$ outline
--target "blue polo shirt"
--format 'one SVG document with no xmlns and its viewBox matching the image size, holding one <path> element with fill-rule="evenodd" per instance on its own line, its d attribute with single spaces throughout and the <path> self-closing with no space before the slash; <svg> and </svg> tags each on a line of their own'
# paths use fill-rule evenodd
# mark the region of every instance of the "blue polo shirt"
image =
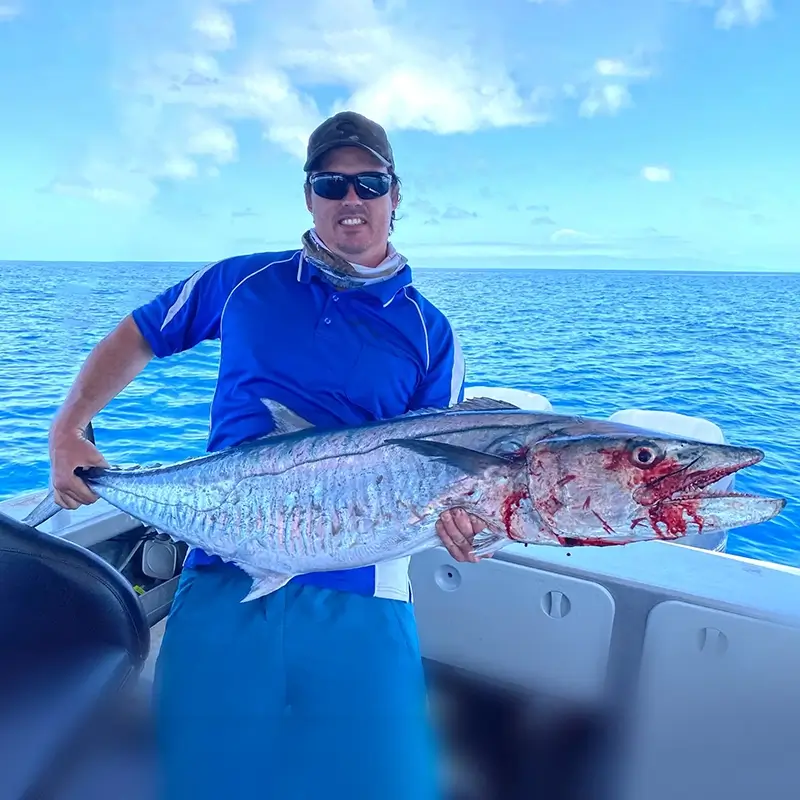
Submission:
<svg viewBox="0 0 800 800">
<path fill-rule="evenodd" d="M 339 291 L 297 250 L 236 256 L 206 266 L 133 311 L 133 318 L 158 359 L 187 350 L 205 340 L 220 340 L 219 376 L 212 402 L 207 451 L 217 451 L 272 432 L 275 423 L 261 398 L 277 400 L 316 427 L 337 427 L 390 418 L 418 408 L 448 406 L 463 399 L 465 368 L 458 340 L 446 317 L 413 286 L 410 266 L 389 280 L 356 289 Z M 410 598 L 407 557 L 370 567 L 302 575 L 293 580 L 371 595 L 406 600 Z M 219 560 L 195 548 L 187 560 L 187 565 Z"/>
</svg>

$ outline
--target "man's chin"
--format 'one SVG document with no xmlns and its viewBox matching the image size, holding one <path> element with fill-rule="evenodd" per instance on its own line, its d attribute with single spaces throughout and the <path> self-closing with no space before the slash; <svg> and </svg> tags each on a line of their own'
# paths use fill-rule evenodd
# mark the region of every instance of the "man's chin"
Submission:
<svg viewBox="0 0 800 800">
<path fill-rule="evenodd" d="M 367 236 L 337 236 L 334 244 L 335 250 L 347 258 L 352 260 L 366 253 L 372 244 Z"/>
</svg>

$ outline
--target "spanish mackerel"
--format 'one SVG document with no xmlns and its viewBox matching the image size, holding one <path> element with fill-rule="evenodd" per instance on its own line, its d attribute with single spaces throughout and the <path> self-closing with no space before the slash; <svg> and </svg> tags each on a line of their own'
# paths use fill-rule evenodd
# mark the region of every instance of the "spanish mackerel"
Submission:
<svg viewBox="0 0 800 800">
<path fill-rule="evenodd" d="M 721 530 L 767 520 L 781 512 L 786 500 L 731 493 L 703 492 L 704 488 L 725 476 L 761 460 L 764 452 L 754 448 L 711 444 L 659 434 L 610 421 L 527 411 L 502 401 L 480 397 L 446 409 L 415 411 L 390 420 L 331 430 L 314 428 L 276 401 L 263 400 L 274 420 L 273 433 L 231 448 L 164 466 L 124 468 L 77 468 L 76 472 L 101 499 L 169 536 L 240 566 L 254 581 L 243 602 L 268 594 L 301 573 L 354 568 L 413 554 L 440 544 L 434 524 L 444 510 L 460 506 L 484 521 L 487 528 L 475 537 L 474 552 L 481 557 L 514 542 L 565 546 L 619 544 L 652 539 L 675 539 L 688 533 Z M 51 493 L 23 521 L 35 527 L 58 510 Z"/>
</svg>

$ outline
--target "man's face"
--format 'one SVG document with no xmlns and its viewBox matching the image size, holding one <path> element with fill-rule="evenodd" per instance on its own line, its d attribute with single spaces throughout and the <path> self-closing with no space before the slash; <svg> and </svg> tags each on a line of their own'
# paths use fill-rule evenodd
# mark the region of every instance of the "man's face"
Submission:
<svg viewBox="0 0 800 800">
<path fill-rule="evenodd" d="M 316 232 L 329 249 L 348 260 L 367 266 L 376 266 L 385 258 L 392 212 L 398 205 L 398 194 L 396 185 L 385 195 L 368 199 L 361 199 L 351 184 L 344 198 L 340 200 L 331 200 L 318 196 L 310 187 L 306 186 L 306 201 L 308 210 L 312 213 Z M 322 172 L 333 172 L 351 175 L 364 172 L 387 172 L 387 168 L 368 152 L 355 147 L 340 147 L 326 154 L 311 174 Z"/>
</svg>

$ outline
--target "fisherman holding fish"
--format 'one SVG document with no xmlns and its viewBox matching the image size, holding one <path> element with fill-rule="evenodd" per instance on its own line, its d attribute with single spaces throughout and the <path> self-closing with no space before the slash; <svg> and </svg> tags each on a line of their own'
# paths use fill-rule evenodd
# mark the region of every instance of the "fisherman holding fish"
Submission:
<svg viewBox="0 0 800 800">
<path fill-rule="evenodd" d="M 413 285 L 410 266 L 389 241 L 400 196 L 392 148 L 382 127 L 361 115 L 345 111 L 326 120 L 311 135 L 307 148 L 305 201 L 314 222 L 298 249 L 230 257 L 206 266 L 133 311 L 91 352 L 50 429 L 51 479 L 59 506 L 73 509 L 98 498 L 74 472 L 77 466 L 108 466 L 104 458 L 83 435 L 89 422 L 143 370 L 153 357 L 165 358 L 213 338 L 221 341 L 219 376 L 212 404 L 207 450 L 217 451 L 269 434 L 275 427 L 268 403 L 279 402 L 316 427 L 332 428 L 394 417 L 415 409 L 448 407 L 462 400 L 465 369 L 459 343 L 447 318 Z M 195 547 L 190 551 L 168 620 L 156 671 L 156 705 L 163 769 L 163 800 L 263 798 L 369 800 L 425 800 L 439 797 L 435 745 L 425 708 L 425 690 L 406 557 L 363 568 L 305 574 L 253 602 L 241 603 L 252 581 L 241 569 Z M 481 521 L 459 510 L 442 514 L 435 530 L 456 561 L 474 561 L 472 538 L 485 527 Z"/>
</svg>

